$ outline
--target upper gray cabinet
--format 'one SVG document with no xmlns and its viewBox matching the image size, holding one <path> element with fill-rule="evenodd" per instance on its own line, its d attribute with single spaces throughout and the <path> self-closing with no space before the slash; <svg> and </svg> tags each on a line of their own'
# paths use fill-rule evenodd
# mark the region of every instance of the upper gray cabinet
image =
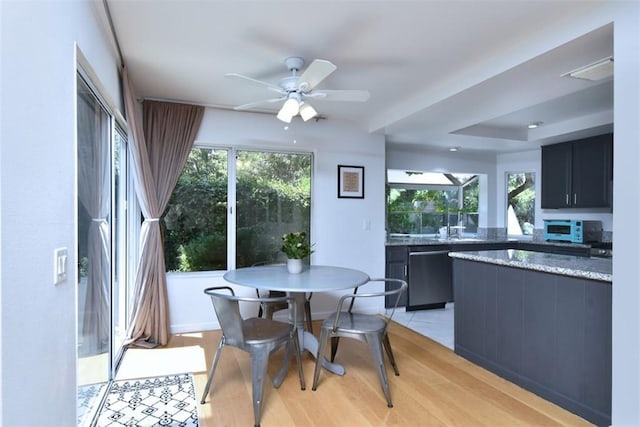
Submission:
<svg viewBox="0 0 640 427">
<path fill-rule="evenodd" d="M 541 208 L 546 209 L 571 208 L 610 208 L 612 204 L 613 158 L 613 134 L 610 133 L 554 145 L 542 146 L 542 185 Z"/>
</svg>

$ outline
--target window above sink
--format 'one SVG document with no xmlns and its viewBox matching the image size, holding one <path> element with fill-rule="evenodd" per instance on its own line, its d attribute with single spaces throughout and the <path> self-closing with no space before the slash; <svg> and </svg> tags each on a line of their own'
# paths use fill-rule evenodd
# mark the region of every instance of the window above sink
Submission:
<svg viewBox="0 0 640 427">
<path fill-rule="evenodd" d="M 472 238 L 477 235 L 478 225 L 478 175 L 470 174 L 406 171 L 390 169 L 387 172 L 387 201 L 386 206 L 387 230 L 390 235 L 414 235 L 447 239 L 452 237 L 463 238 Z"/>
</svg>

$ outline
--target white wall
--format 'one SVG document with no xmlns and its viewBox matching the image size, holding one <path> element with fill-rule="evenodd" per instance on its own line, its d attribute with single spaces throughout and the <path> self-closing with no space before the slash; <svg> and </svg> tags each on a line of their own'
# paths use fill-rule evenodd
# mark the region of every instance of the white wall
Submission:
<svg viewBox="0 0 640 427">
<path fill-rule="evenodd" d="M 285 132 L 284 125 L 272 115 L 212 109 L 208 108 L 196 140 L 196 144 L 274 149 L 312 152 L 314 156 L 312 191 L 312 224 L 310 240 L 315 244 L 311 263 L 322 265 L 334 265 L 359 269 L 374 277 L 384 277 L 384 255 L 385 233 L 384 218 L 385 200 L 384 175 L 385 149 L 383 136 L 369 134 L 345 122 L 334 119 L 304 122 L 296 119 Z M 217 324 L 209 301 L 202 292 L 205 287 L 224 283 L 220 273 L 174 273 L 168 275 L 171 332 L 184 332 L 215 328 Z M 339 164 L 365 166 L 365 199 L 337 199 L 337 168 Z M 323 318 L 335 308 L 336 296 L 343 292 L 313 295 L 312 305 L 314 318 Z M 374 312 L 383 310 L 384 302 L 382 298 L 361 308 Z M 239 293 L 253 293 L 253 290 L 234 286 Z"/>
<path fill-rule="evenodd" d="M 506 196 L 507 192 L 506 183 L 506 174 L 510 172 L 534 172 L 536 197 L 535 202 L 535 229 L 543 229 L 543 219 L 566 219 L 601 220 L 605 231 L 613 231 L 613 214 L 606 209 L 541 209 L 541 149 L 523 152 L 503 154 L 497 155 L 497 172 L 496 189 L 497 211 L 496 223 L 501 227 L 506 227 Z"/>
<path fill-rule="evenodd" d="M 638 216 L 640 207 L 640 80 L 640 2 L 630 2 L 618 7 L 612 13 L 614 21 L 615 80 L 614 85 L 614 207 L 613 230 L 616 252 L 613 262 L 613 388 L 612 421 L 615 426 L 640 426 L 640 325 L 640 285 L 640 230 Z"/>
<path fill-rule="evenodd" d="M 1 196 L 2 214 L 1 222 L 2 248 L 0 309 L 2 313 L 1 348 L 2 417 L 0 424 L 7 426 L 70 426 L 76 424 L 76 331 L 75 220 L 76 211 L 75 168 L 76 41 L 94 67 L 113 99 L 118 99 L 118 74 L 112 48 L 102 35 L 94 7 L 97 2 L 83 1 L 65 2 L 3 1 L 0 21 L 2 62 L 1 91 Z M 66 246 L 69 250 L 68 268 L 70 273 L 68 281 L 53 286 L 53 249 Z"/>
</svg>

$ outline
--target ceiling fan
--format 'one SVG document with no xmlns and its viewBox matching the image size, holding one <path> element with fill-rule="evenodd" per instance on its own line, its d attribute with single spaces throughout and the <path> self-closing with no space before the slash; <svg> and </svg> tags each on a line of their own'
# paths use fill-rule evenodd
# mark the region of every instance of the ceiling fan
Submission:
<svg viewBox="0 0 640 427">
<path fill-rule="evenodd" d="M 320 99 L 328 101 L 348 101 L 363 102 L 368 100 L 370 95 L 367 90 L 315 90 L 316 86 L 338 68 L 328 60 L 315 59 L 302 74 L 298 74 L 304 64 L 304 59 L 299 57 L 290 57 L 285 59 L 285 64 L 292 75 L 280 79 L 277 84 L 273 84 L 236 73 L 225 74 L 226 77 L 235 78 L 264 87 L 279 94 L 277 98 L 266 99 L 241 105 L 234 108 L 236 110 L 244 110 L 263 105 L 285 101 L 276 117 L 283 122 L 290 123 L 293 117 L 299 114 L 306 121 L 318 115 L 317 111 L 308 103 L 309 99 Z"/>
</svg>

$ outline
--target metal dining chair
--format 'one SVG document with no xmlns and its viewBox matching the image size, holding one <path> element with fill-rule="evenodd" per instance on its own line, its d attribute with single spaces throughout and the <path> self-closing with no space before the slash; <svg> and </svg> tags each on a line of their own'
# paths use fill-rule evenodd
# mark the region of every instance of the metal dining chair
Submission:
<svg viewBox="0 0 640 427">
<path fill-rule="evenodd" d="M 397 377 L 399 373 L 391 347 L 387 331 L 388 325 L 396 309 L 402 294 L 407 289 L 407 283 L 401 279 L 380 278 L 370 280 L 365 286 L 371 283 L 383 283 L 387 285 L 392 284 L 392 290 L 357 294 L 359 288 L 355 288 L 353 294 L 348 294 L 341 297 L 338 302 L 336 311 L 324 320 L 321 329 L 318 354 L 316 360 L 312 390 L 316 390 L 323 358 L 328 340 L 332 340 L 331 361 L 333 362 L 337 350 L 340 337 L 357 339 L 368 344 L 375 365 L 379 376 L 383 392 L 386 398 L 388 407 L 393 407 L 389 387 L 388 379 L 384 362 L 383 346 Z M 396 296 L 392 309 L 389 316 L 363 314 L 352 312 L 356 298 L 367 298 L 387 296 Z M 347 310 L 343 312 L 343 307 L 347 299 L 351 299 Z"/>
<path fill-rule="evenodd" d="M 247 352 L 251 355 L 252 371 L 252 387 L 254 418 L 255 426 L 260 426 L 262 398 L 269 357 L 272 352 L 282 347 L 286 347 L 281 369 L 273 381 L 274 387 L 279 388 L 286 374 L 292 352 L 295 354 L 301 389 L 305 391 L 305 383 L 301 360 L 295 320 L 293 324 L 255 317 L 243 319 L 240 312 L 240 303 L 294 303 L 294 297 L 262 298 L 236 296 L 232 288 L 225 286 L 205 288 L 204 292 L 210 297 L 222 330 L 222 336 L 215 353 L 212 365 L 202 397 L 201 404 L 205 403 L 220 356 L 224 346 L 232 346 Z"/>
</svg>

